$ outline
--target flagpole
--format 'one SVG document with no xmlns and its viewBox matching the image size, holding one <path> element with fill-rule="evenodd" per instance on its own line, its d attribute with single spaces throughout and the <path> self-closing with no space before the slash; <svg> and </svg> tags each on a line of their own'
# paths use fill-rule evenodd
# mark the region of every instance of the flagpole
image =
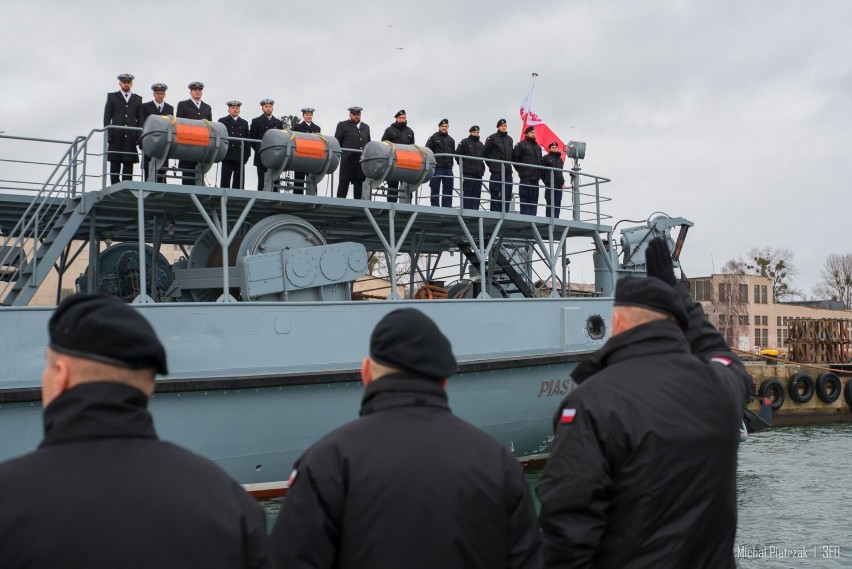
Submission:
<svg viewBox="0 0 852 569">
<path fill-rule="evenodd" d="M 528 107 L 531 112 L 532 107 L 531 103 L 535 85 L 536 79 L 538 75 L 538 73 L 534 72 L 532 72 L 532 83 L 529 96 Z"/>
</svg>

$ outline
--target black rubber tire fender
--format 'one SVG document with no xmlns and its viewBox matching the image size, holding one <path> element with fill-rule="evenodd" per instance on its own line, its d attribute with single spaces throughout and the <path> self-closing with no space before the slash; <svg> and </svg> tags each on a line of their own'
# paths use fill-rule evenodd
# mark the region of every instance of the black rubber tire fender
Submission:
<svg viewBox="0 0 852 569">
<path fill-rule="evenodd" d="M 786 398 L 785 390 L 782 382 L 776 379 L 769 379 L 762 382 L 758 391 L 758 395 L 762 397 L 769 397 L 771 401 L 771 408 L 774 410 L 781 408 Z"/>
<path fill-rule="evenodd" d="M 848 406 L 852 408 L 852 378 L 848 379 L 844 389 L 844 398 Z"/>
<path fill-rule="evenodd" d="M 791 376 L 788 382 L 788 393 L 793 401 L 800 403 L 806 403 L 811 400 L 815 392 L 815 386 L 814 381 L 811 376 L 804 372 L 797 372 Z"/>
<path fill-rule="evenodd" d="M 842 384 L 838 375 L 832 372 L 824 372 L 818 376 L 815 386 L 817 397 L 822 401 L 826 403 L 833 403 L 839 398 L 842 391 Z"/>
</svg>

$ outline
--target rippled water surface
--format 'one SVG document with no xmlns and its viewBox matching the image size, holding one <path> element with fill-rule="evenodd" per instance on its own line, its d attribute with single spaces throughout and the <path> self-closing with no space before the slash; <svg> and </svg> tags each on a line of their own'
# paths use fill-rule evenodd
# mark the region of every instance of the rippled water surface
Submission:
<svg viewBox="0 0 852 569">
<path fill-rule="evenodd" d="M 749 441 L 741 446 L 737 479 L 739 520 L 736 543 L 737 567 L 741 569 L 781 569 L 794 568 L 845 569 L 852 568 L 852 424 L 778 428 L 750 435 Z M 280 499 L 263 502 L 270 529 L 281 505 Z M 540 470 L 527 472 L 527 479 L 533 490 Z"/>
</svg>

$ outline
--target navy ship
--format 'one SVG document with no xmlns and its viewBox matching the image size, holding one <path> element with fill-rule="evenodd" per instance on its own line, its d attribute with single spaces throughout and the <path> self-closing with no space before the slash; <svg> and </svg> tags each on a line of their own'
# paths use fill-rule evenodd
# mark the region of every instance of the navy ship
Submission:
<svg viewBox="0 0 852 569">
<path fill-rule="evenodd" d="M 260 141 L 229 139 L 218 123 L 152 116 L 142 129 L 126 129 L 139 139 L 146 175 L 113 183 L 108 173 L 106 135 L 120 127 L 101 128 L 67 142 L 0 135 L 0 159 L 4 165 L 0 204 L 0 461 L 34 450 L 42 439 L 40 384 L 50 314 L 62 297 L 75 291 L 111 294 L 130 302 L 151 322 L 167 349 L 170 374 L 159 378 L 150 406 L 159 435 L 212 459 L 250 491 L 274 493 L 283 488 L 296 458 L 319 437 L 357 416 L 362 389 L 359 372 L 373 326 L 388 312 L 401 307 L 416 307 L 433 318 L 450 339 L 461 368 L 448 387 L 452 411 L 493 435 L 523 461 L 547 453 L 552 417 L 560 399 L 574 387 L 569 375 L 580 361 L 607 340 L 614 283 L 620 274 L 644 272 L 644 245 L 655 236 L 667 237 L 676 264 L 691 221 L 661 215 L 622 229 L 617 237 L 605 211 L 607 178 L 580 171 L 586 143 L 572 142 L 565 147 L 569 161 L 560 218 L 521 215 L 513 201 L 491 210 L 485 182 L 479 209 L 464 209 L 457 194 L 451 207 L 431 207 L 426 184 L 434 172 L 435 157 L 427 148 L 371 142 L 358 158 L 365 177 L 361 199 L 334 198 L 334 173 L 344 151 L 331 136 L 271 130 Z M 249 152 L 254 144 L 268 170 L 263 191 L 215 187 L 207 184 L 230 145 Z M 595 270 L 594 286 L 572 283 L 569 263 L 590 254 Z M 399 203 L 385 201 L 388 181 L 399 182 Z M 178 171 L 173 164 L 179 160 L 194 162 L 194 169 Z M 544 181 L 556 172 L 542 167 Z"/>
</svg>

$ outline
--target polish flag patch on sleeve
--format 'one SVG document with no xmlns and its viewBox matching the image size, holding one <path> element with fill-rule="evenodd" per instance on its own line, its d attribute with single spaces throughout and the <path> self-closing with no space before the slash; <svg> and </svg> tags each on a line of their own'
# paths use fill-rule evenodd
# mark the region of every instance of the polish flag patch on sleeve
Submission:
<svg viewBox="0 0 852 569">
<path fill-rule="evenodd" d="M 729 366 L 733 363 L 730 359 L 722 357 L 714 357 L 709 360 L 712 362 L 718 363 L 727 366 Z"/>
<path fill-rule="evenodd" d="M 574 420 L 577 412 L 576 408 L 566 408 L 562 410 L 560 422 L 561 424 L 565 424 L 572 423 Z"/>
<path fill-rule="evenodd" d="M 288 487 L 292 487 L 294 484 L 298 473 L 297 469 L 293 469 L 287 482 Z"/>
</svg>

